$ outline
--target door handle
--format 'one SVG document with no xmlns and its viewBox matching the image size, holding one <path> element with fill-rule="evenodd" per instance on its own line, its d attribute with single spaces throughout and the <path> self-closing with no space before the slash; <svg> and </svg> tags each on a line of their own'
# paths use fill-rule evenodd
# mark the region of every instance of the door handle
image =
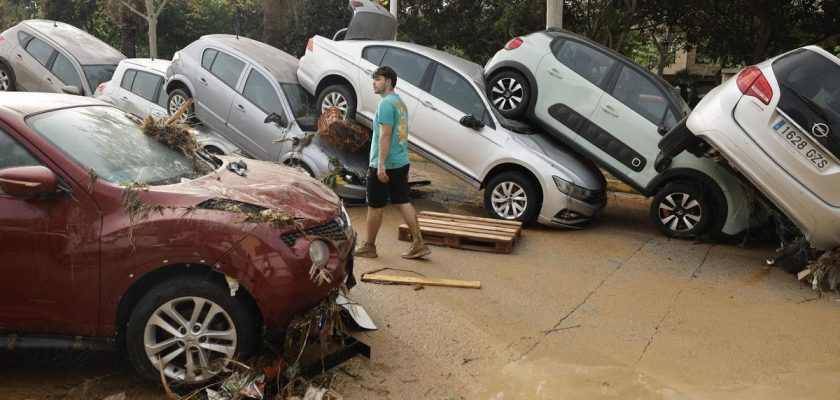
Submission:
<svg viewBox="0 0 840 400">
<path fill-rule="evenodd" d="M 205 78 L 200 78 L 199 81 L 202 85 L 207 86 L 207 82 Z"/>
<path fill-rule="evenodd" d="M 125 96 L 119 98 L 121 99 L 119 100 L 128 101 L 128 98 Z"/>
<path fill-rule="evenodd" d="M 548 71 L 549 75 L 553 76 L 559 79 L 563 79 L 562 74 L 561 76 L 560 71 L 555 68 L 550 68 Z"/>
<path fill-rule="evenodd" d="M 51 84 L 52 84 L 52 82 L 51 78 L 47 77 L 44 79 Z"/>
<path fill-rule="evenodd" d="M 427 101 L 423 101 L 422 104 L 427 107 L 431 109 L 432 110 L 437 110 L 431 102 Z"/>
<path fill-rule="evenodd" d="M 245 113 L 244 112 L 246 111 L 243 105 L 239 104 L 237 104 L 236 108 L 241 112 Z"/>
<path fill-rule="evenodd" d="M 609 106 L 602 106 L 602 110 L 608 114 L 614 117 L 619 117 L 617 113 L 615 111 L 613 107 Z"/>
<path fill-rule="evenodd" d="M 16 54 L 16 58 L 19 60 L 22 60 L 22 58 L 21 54 Z"/>
<path fill-rule="evenodd" d="M 369 69 L 364 69 L 364 72 L 369 75 L 372 75 L 374 71 Z"/>
</svg>

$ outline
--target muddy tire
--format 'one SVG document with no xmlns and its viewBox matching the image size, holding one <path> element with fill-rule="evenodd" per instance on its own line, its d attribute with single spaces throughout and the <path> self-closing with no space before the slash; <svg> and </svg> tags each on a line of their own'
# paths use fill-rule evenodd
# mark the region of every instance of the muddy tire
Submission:
<svg viewBox="0 0 840 400">
<path fill-rule="evenodd" d="M 132 312 L 126 330 L 126 345 L 129 358 L 140 375 L 151 382 L 160 382 L 158 359 L 162 361 L 164 374 L 168 382 L 175 386 L 188 389 L 202 385 L 215 379 L 223 366 L 232 359 L 245 361 L 254 353 L 258 337 L 257 320 L 251 309 L 240 296 L 231 296 L 228 287 L 203 277 L 190 276 L 186 278 L 182 276 L 170 279 L 153 287 L 140 299 Z"/>
<path fill-rule="evenodd" d="M 519 221 L 527 224 L 535 221 L 541 202 L 537 185 L 532 179 L 519 172 L 504 172 L 492 178 L 485 187 L 484 198 L 484 203 L 487 213 L 493 218 L 507 220 Z"/>
<path fill-rule="evenodd" d="M 319 115 L 332 107 L 338 107 L 342 117 L 349 120 L 355 120 L 357 103 L 354 95 L 352 89 L 345 85 L 341 84 L 327 86 L 318 94 L 317 103 L 320 108 Z"/>
<path fill-rule="evenodd" d="M 15 82 L 12 70 L 6 64 L 0 63 L 0 92 L 15 91 Z"/>
<path fill-rule="evenodd" d="M 653 222 L 660 231 L 667 236 L 687 238 L 695 237 L 704 233 L 709 229 L 714 218 L 714 200 L 712 196 L 700 189 L 698 185 L 687 183 L 679 182 L 668 184 L 657 192 L 651 203 L 650 212 Z"/>
<path fill-rule="evenodd" d="M 522 116 L 525 112 L 529 104 L 531 95 L 529 83 L 522 74 L 514 71 L 504 71 L 497 74 L 492 77 L 487 88 L 487 94 L 492 104 L 504 117 L 514 119 Z"/>
<path fill-rule="evenodd" d="M 169 95 L 167 102 L 167 111 L 169 115 L 174 115 L 181 107 L 187 101 L 193 97 L 188 90 L 179 88 L 172 91 Z M 193 123 L 197 122 L 195 115 L 195 109 L 194 104 L 188 108 L 186 112 L 182 114 L 179 120 L 185 123 Z"/>
</svg>

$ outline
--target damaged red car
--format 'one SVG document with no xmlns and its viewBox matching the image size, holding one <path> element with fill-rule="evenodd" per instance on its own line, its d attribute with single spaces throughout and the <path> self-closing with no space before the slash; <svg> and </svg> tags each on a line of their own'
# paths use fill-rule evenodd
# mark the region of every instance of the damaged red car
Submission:
<svg viewBox="0 0 840 400">
<path fill-rule="evenodd" d="M 141 376 L 158 381 L 160 369 L 171 382 L 198 384 L 211 379 L 232 359 L 247 359 L 266 335 L 283 330 L 292 318 L 324 301 L 352 276 L 352 252 L 355 236 L 347 215 L 336 194 L 319 182 L 290 168 L 258 161 L 196 156 L 169 142 L 153 138 L 124 112 L 96 100 L 76 96 L 36 93 L 10 93 L 0 96 L 0 268 L 3 285 L 0 295 L 0 340 L 12 348 L 124 349 Z"/>
</svg>

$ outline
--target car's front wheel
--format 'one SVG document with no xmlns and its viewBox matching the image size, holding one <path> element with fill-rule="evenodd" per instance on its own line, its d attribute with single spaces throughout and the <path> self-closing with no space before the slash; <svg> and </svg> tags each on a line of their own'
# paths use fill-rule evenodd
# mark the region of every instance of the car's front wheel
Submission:
<svg viewBox="0 0 840 400">
<path fill-rule="evenodd" d="M 317 99 L 317 103 L 320 107 L 321 114 L 330 108 L 335 107 L 339 110 L 341 117 L 350 120 L 354 120 L 356 113 L 356 101 L 351 89 L 345 85 L 341 84 L 327 86 L 320 92 Z"/>
<path fill-rule="evenodd" d="M 506 172 L 493 177 L 485 187 L 484 202 L 487 213 L 494 218 L 519 221 L 525 223 L 530 223 L 534 221 L 538 212 L 541 201 L 536 185 L 533 181 L 523 174 L 518 172 Z"/>
<path fill-rule="evenodd" d="M 714 214 L 714 199 L 697 185 L 680 182 L 668 184 L 656 193 L 652 201 L 650 211 L 652 219 L 657 228 L 667 236 L 672 237 L 694 237 L 706 233 L 712 221 Z"/>
<path fill-rule="evenodd" d="M 178 88 L 172 91 L 169 95 L 167 105 L 167 110 L 169 115 L 174 115 L 188 100 L 192 98 L 192 96 L 187 90 Z M 195 122 L 195 118 L 194 103 L 180 116 L 179 121 L 186 123 Z"/>
<path fill-rule="evenodd" d="M 4 64 L 0 64 L 0 92 L 15 91 L 15 84 L 13 76 L 11 70 L 8 66 Z"/>
<path fill-rule="evenodd" d="M 488 86 L 488 95 L 494 107 L 506 118 L 517 118 L 523 115 L 527 108 L 530 100 L 530 88 L 528 82 L 522 74 L 514 71 L 504 71 L 497 74 L 492 77 Z"/>
<path fill-rule="evenodd" d="M 215 378 L 231 360 L 245 360 L 252 355 L 257 343 L 258 332 L 254 314 L 240 296 L 231 296 L 229 289 L 222 284 L 203 277 L 178 277 L 165 281 L 153 287 L 139 300 L 130 317 L 126 332 L 126 343 L 128 356 L 140 375 L 152 381 L 160 381 L 161 370 L 169 383 L 191 387 L 203 384 Z"/>
</svg>

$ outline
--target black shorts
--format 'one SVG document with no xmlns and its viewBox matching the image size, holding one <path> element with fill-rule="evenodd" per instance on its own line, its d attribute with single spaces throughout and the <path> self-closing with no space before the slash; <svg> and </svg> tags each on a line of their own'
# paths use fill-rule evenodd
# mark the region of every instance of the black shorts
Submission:
<svg viewBox="0 0 840 400">
<path fill-rule="evenodd" d="M 368 206 L 372 208 L 384 208 L 390 199 L 391 204 L 402 204 L 410 202 L 410 192 L 408 182 L 409 163 L 403 167 L 392 169 L 385 169 L 388 176 L 388 182 L 384 183 L 380 181 L 377 175 L 377 169 L 372 167 L 369 168 L 366 185 L 367 193 Z"/>
</svg>

